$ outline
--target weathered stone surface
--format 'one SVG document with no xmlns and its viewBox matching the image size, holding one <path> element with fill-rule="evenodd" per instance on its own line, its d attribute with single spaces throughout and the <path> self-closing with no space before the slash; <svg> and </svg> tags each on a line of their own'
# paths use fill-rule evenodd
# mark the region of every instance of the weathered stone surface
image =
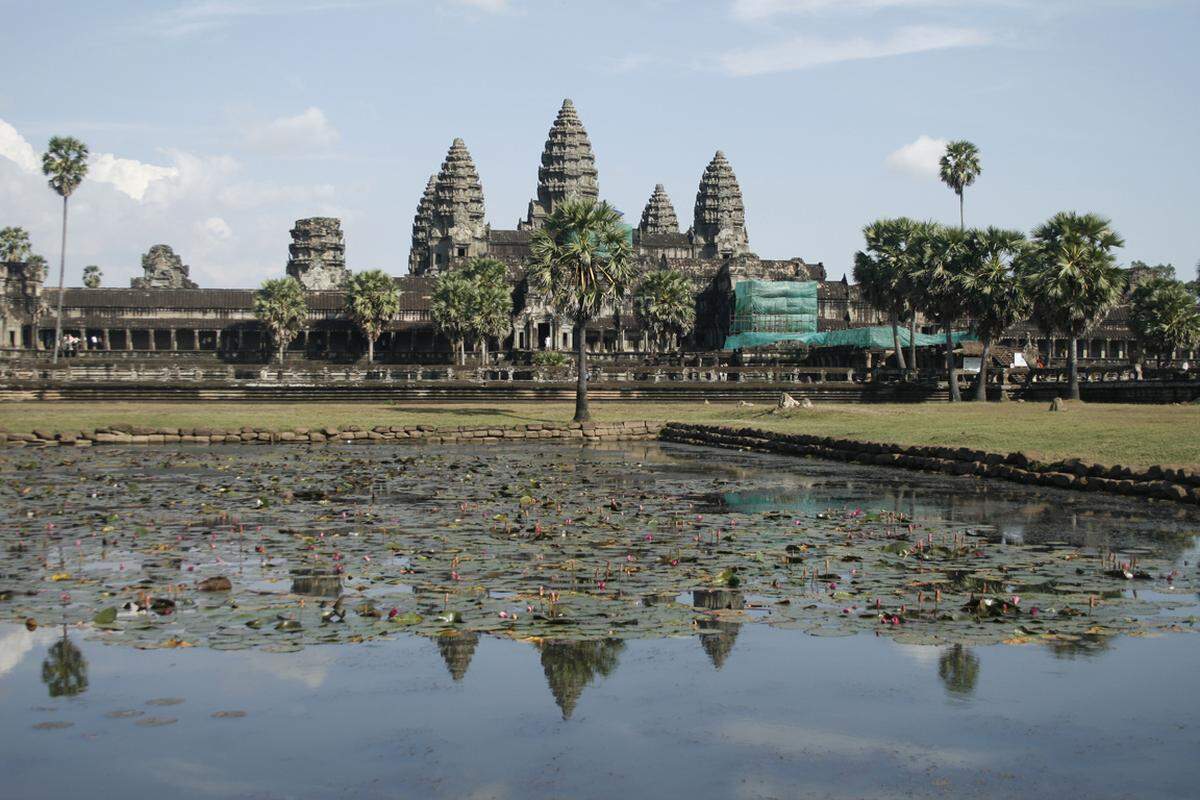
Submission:
<svg viewBox="0 0 1200 800">
<path fill-rule="evenodd" d="M 307 290 L 332 290 L 341 287 L 350 275 L 345 263 L 345 246 L 339 218 L 315 217 L 297 220 L 291 232 L 293 241 L 289 246 L 289 258 L 286 269 L 287 275 L 297 279 Z"/>
<path fill-rule="evenodd" d="M 745 226 L 745 213 L 741 191 L 731 166 L 722 151 L 717 151 L 704 172 L 698 190 L 694 209 L 693 236 L 702 256 L 710 258 L 750 254 L 748 236 Z"/>
<path fill-rule="evenodd" d="M 450 148 L 435 181 L 429 240 L 430 262 L 425 271 L 436 272 L 465 260 L 485 254 L 487 247 L 487 232 L 483 191 L 477 170 L 463 140 L 456 137 Z"/>
<path fill-rule="evenodd" d="M 644 234 L 679 233 L 679 227 L 678 218 L 663 184 L 657 184 L 643 211 L 639 227 L 639 231 Z"/>
<path fill-rule="evenodd" d="M 412 225 L 412 235 L 409 259 L 409 273 L 419 276 L 430 269 L 430 241 L 436 193 L 437 174 L 430 176 L 418 205 Z"/>
<path fill-rule="evenodd" d="M 598 200 L 598 173 L 590 141 L 571 99 L 565 99 L 547 137 L 538 174 L 537 198 L 530 201 L 526 219 L 517 223 L 520 229 L 540 228 L 545 218 L 561 202 L 571 197 Z"/>
<path fill-rule="evenodd" d="M 181 259 L 168 244 L 158 244 L 151 247 L 147 253 L 142 256 L 141 265 L 144 273 L 142 277 L 131 279 L 131 288 L 140 289 L 195 289 L 199 286 L 188 277 L 189 267 L 183 264 Z"/>
</svg>

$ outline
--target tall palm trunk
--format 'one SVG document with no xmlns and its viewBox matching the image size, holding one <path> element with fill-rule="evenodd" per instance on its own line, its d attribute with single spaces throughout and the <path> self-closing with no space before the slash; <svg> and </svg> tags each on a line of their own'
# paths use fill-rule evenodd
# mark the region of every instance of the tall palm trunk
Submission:
<svg viewBox="0 0 1200 800">
<path fill-rule="evenodd" d="M 278 362 L 281 367 L 284 362 L 284 355 L 286 348 L 286 344 L 281 340 L 277 350 L 278 358 Z"/>
<path fill-rule="evenodd" d="M 964 196 L 964 192 L 960 189 L 958 193 L 960 204 L 960 230 L 965 230 Z"/>
<path fill-rule="evenodd" d="M 980 368 L 975 389 L 975 401 L 987 401 L 987 383 L 990 340 L 985 338 L 982 341 L 982 348 Z"/>
<path fill-rule="evenodd" d="M 60 269 L 57 304 L 56 325 L 52 363 L 57 363 L 61 343 L 62 331 L 62 320 L 63 298 L 65 278 L 65 249 L 67 236 L 68 196 L 63 195 L 63 210 L 60 255 Z"/>
<path fill-rule="evenodd" d="M 891 323 L 896 363 L 897 369 L 902 370 L 906 369 L 905 359 L 900 340 L 898 315 L 893 311 L 891 314 Z"/>
<path fill-rule="evenodd" d="M 1077 337 L 1071 336 L 1069 340 L 1068 363 L 1069 381 L 1068 394 L 1070 400 L 1080 400 L 1080 391 L 1078 373 Z"/>
<path fill-rule="evenodd" d="M 949 382 L 950 402 L 961 402 L 961 393 L 959 389 L 957 377 L 957 371 L 954 353 L 952 330 L 952 325 L 947 324 L 945 328 L 946 346 L 946 366 Z"/>
<path fill-rule="evenodd" d="M 374 340 L 368 332 L 367 338 L 368 344 L 368 363 L 369 365 L 374 362 Z"/>
<path fill-rule="evenodd" d="M 574 335 L 576 340 L 577 360 L 577 373 L 576 404 L 573 422 L 585 422 L 590 421 L 590 416 L 587 389 L 587 365 L 586 354 L 585 329 L 583 324 L 578 323 L 574 324 Z"/>
<path fill-rule="evenodd" d="M 910 332 L 909 359 L 913 370 L 917 370 L 916 335 L 916 314 L 914 310 L 909 327 Z"/>
</svg>

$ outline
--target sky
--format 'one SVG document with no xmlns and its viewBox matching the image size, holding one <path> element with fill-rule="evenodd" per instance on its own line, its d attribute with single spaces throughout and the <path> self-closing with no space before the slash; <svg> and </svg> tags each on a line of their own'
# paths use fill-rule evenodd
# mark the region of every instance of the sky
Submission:
<svg viewBox="0 0 1200 800">
<path fill-rule="evenodd" d="M 751 248 L 761 256 L 823 262 L 834 279 L 848 271 L 869 220 L 899 215 L 957 223 L 957 198 L 937 180 L 937 160 L 946 140 L 969 139 L 980 148 L 983 174 L 966 192 L 967 223 L 1029 230 L 1062 209 L 1104 214 L 1127 241 L 1119 260 L 1174 264 L 1181 278 L 1194 277 L 1200 246 L 1200 0 L 105 0 L 0 0 L 4 80 L 0 81 L 0 223 L 29 229 L 36 250 L 57 266 L 61 203 L 40 174 L 40 154 L 54 134 L 80 137 L 93 153 L 88 178 L 71 199 L 67 283 L 79 286 L 85 264 L 100 265 L 106 286 L 127 286 L 152 244 L 172 244 L 201 286 L 251 287 L 283 274 L 293 220 L 313 215 L 342 218 L 349 268 L 405 272 L 413 215 L 424 186 L 456 136 L 465 139 L 482 179 L 489 223 L 512 229 L 533 195 L 545 136 L 564 97 L 572 97 L 596 152 L 601 194 L 636 224 L 656 182 L 664 184 L 686 229 L 703 169 L 718 148 L 727 154 L 743 191 Z"/>
</svg>

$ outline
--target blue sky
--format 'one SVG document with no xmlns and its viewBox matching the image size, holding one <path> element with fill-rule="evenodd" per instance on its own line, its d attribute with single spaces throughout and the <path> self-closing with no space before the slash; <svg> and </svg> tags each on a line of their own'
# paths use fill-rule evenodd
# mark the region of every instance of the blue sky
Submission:
<svg viewBox="0 0 1200 800">
<path fill-rule="evenodd" d="M 1095 211 L 1110 216 L 1127 241 L 1121 261 L 1173 262 L 1182 277 L 1192 278 L 1200 252 L 1200 3 L 1195 0 L 237 0 L 0 1 L 5 79 L 0 84 L 0 224 L 30 229 L 36 250 L 56 261 L 59 204 L 38 173 L 38 156 L 55 133 L 83 138 L 95 155 L 90 178 L 73 199 L 68 282 L 78 284 L 84 264 L 100 264 L 108 286 L 127 285 L 146 249 L 159 242 L 173 244 L 202 286 L 251 286 L 283 272 L 292 221 L 313 214 L 343 217 L 349 267 L 404 272 L 415 204 L 454 136 L 464 137 L 481 175 L 491 225 L 512 228 L 533 194 L 544 137 L 564 96 L 573 98 L 596 150 L 602 194 L 636 221 L 656 182 L 664 183 L 686 228 L 699 178 L 716 148 L 726 151 L 744 191 L 751 247 L 762 256 L 823 261 L 835 278 L 849 268 L 865 222 L 888 214 L 957 221 L 957 201 L 932 172 L 941 140 L 969 138 L 981 148 L 984 173 L 967 194 L 967 223 L 1029 229 L 1058 210 Z"/>
</svg>

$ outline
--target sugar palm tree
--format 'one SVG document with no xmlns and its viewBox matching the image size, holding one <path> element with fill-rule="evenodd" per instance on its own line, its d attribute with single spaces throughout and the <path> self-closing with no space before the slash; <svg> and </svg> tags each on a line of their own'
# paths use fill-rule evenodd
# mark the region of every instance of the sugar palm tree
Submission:
<svg viewBox="0 0 1200 800">
<path fill-rule="evenodd" d="M 1077 401 L 1080 397 L 1077 359 L 1078 339 L 1120 300 L 1125 284 L 1125 274 L 1116 264 L 1112 250 L 1124 246 L 1124 240 L 1112 229 L 1110 220 L 1097 215 L 1061 212 L 1033 231 L 1030 242 L 1018 262 L 1018 272 L 1031 303 L 1034 318 L 1044 331 L 1061 333 L 1068 338 L 1069 398 Z"/>
<path fill-rule="evenodd" d="M 873 307 L 888 314 L 891 327 L 897 368 L 903 370 L 907 368 L 899 333 L 899 322 L 914 317 L 912 305 L 912 291 L 910 279 L 913 255 L 910 248 L 917 223 L 907 218 L 878 220 L 866 226 L 863 231 L 866 244 L 865 250 L 857 252 L 854 259 L 853 276 L 865 300 Z"/>
<path fill-rule="evenodd" d="M 960 230 L 965 230 L 964 197 L 965 188 L 972 185 L 981 172 L 978 148 L 970 141 L 961 140 L 948 143 L 945 152 L 939 162 L 941 180 L 956 193 L 960 202 Z"/>
<path fill-rule="evenodd" d="M 101 287 L 103 273 L 99 266 L 95 265 L 88 265 L 83 272 L 83 282 L 85 287 L 93 289 Z"/>
<path fill-rule="evenodd" d="M 1136 287 L 1131 296 L 1131 322 L 1143 351 L 1155 353 L 1160 359 L 1178 349 L 1190 349 L 1200 345 L 1200 301 L 1182 282 L 1159 278 L 1147 281 Z"/>
<path fill-rule="evenodd" d="M 918 309 L 942 327 L 945 332 L 946 350 L 945 359 L 951 403 L 961 401 L 961 393 L 958 384 L 952 332 L 954 324 L 965 315 L 966 309 L 960 281 L 968 263 L 969 253 L 966 233 L 939 225 L 923 225 L 914 239 L 914 253 L 913 268 L 909 276 L 918 294 Z"/>
<path fill-rule="evenodd" d="M 464 272 L 458 270 L 451 272 L 445 272 L 438 275 L 432 295 L 431 306 L 431 314 L 436 327 L 451 343 L 455 356 L 455 361 L 460 364 L 465 363 L 465 339 L 472 334 L 472 313 L 475 303 L 475 291 L 474 284 Z"/>
<path fill-rule="evenodd" d="M 0 262 L 25 262 L 31 254 L 31 246 L 29 234 L 23 228 L 10 226 L 0 229 Z"/>
<path fill-rule="evenodd" d="M 303 287 L 294 277 L 289 277 L 264 281 L 254 299 L 254 314 L 267 331 L 277 349 L 278 361 L 282 364 L 285 351 L 290 343 L 303 328 L 308 318 L 308 309 Z"/>
<path fill-rule="evenodd" d="M 684 275 L 676 270 L 664 269 L 648 273 L 637 287 L 633 299 L 633 309 L 636 317 L 649 334 L 652 345 L 660 343 L 668 335 L 681 337 L 691 330 L 695 321 L 695 299 L 691 286 Z"/>
<path fill-rule="evenodd" d="M 975 388 L 975 400 L 985 401 L 990 345 L 1007 329 L 1025 317 L 1028 312 L 1027 300 L 1021 282 L 1016 276 L 1014 264 L 1024 247 L 1024 236 L 1021 232 L 990 227 L 985 230 L 968 231 L 969 264 L 958 281 L 964 296 L 967 314 L 982 345 L 980 370 Z"/>
<path fill-rule="evenodd" d="M 57 306 L 55 339 L 52 359 L 56 364 L 59 352 L 62 330 L 62 314 L 65 273 L 65 254 L 67 233 L 68 203 L 69 197 L 80 185 L 88 170 L 88 148 L 83 142 L 70 137 L 53 137 L 49 142 L 47 151 L 42 157 L 42 171 L 48 178 L 49 186 L 63 198 L 63 204 L 59 286 Z"/>
<path fill-rule="evenodd" d="M 473 286 L 469 316 L 470 329 L 480 345 L 482 360 L 486 364 L 488 360 L 488 338 L 501 339 L 509 333 L 512 327 L 512 290 L 507 268 L 503 262 L 488 258 L 477 258 L 468 263 L 462 270 Z"/>
<path fill-rule="evenodd" d="M 351 321 L 363 332 L 368 344 L 368 363 L 374 362 L 374 345 L 384 329 L 399 313 L 400 292 L 395 281 L 381 270 L 369 270 L 352 275 L 345 283 L 346 310 Z"/>
<path fill-rule="evenodd" d="M 531 259 L 528 272 L 531 286 L 548 298 L 551 305 L 558 313 L 572 321 L 577 353 L 577 377 L 575 421 L 582 422 L 590 419 L 587 393 L 586 326 L 606 305 L 618 303 L 623 297 L 633 276 L 631 230 L 621 222 L 621 213 L 607 203 L 584 198 L 572 198 L 557 206 L 547 217 L 544 227 L 534 232 L 531 244 Z"/>
</svg>

